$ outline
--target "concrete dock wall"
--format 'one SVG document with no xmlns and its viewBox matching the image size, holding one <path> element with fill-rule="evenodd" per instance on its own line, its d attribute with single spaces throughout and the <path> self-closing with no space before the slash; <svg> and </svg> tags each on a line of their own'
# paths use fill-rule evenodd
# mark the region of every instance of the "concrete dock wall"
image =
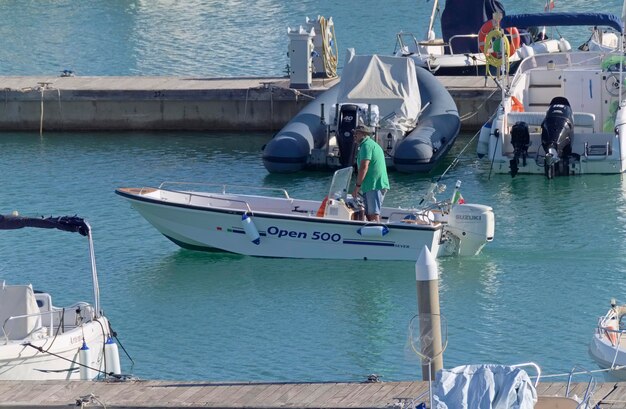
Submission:
<svg viewBox="0 0 626 409">
<path fill-rule="evenodd" d="M 169 130 L 192 131 L 277 131 L 314 98 L 334 84 L 338 80 L 317 80 L 311 90 L 291 90 L 287 78 L 233 78 L 219 79 L 162 77 L 0 77 L 0 131 L 37 131 L 42 127 L 44 131 L 148 131 Z M 462 116 L 470 116 L 462 125 L 465 130 L 478 129 L 498 106 L 499 94 L 494 96 L 492 87 L 476 86 L 477 78 L 469 81 L 460 77 L 450 77 L 445 80 Z"/>
</svg>

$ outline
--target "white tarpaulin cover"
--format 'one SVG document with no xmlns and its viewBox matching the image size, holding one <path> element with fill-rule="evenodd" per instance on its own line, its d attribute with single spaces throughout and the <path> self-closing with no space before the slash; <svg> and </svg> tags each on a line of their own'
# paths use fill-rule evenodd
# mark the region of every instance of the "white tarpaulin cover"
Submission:
<svg viewBox="0 0 626 409">
<path fill-rule="evenodd" d="M 361 103 L 378 105 L 380 117 L 384 118 L 395 112 L 397 117 L 393 121 L 407 122 L 415 124 L 421 108 L 421 101 L 415 66 L 413 60 L 409 58 L 373 55 L 355 55 L 353 49 L 349 49 L 338 87 L 338 103 Z"/>
<path fill-rule="evenodd" d="M 437 373 L 436 385 L 433 394 L 433 409 L 530 409 L 534 408 L 537 398 L 536 390 L 525 370 L 509 366 L 499 365 L 467 365 L 446 370 L 442 370 Z"/>
</svg>

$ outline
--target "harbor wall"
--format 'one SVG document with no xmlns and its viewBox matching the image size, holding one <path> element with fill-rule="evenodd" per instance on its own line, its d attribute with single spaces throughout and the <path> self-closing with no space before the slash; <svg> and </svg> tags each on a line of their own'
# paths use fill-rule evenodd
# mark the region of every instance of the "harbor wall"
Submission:
<svg viewBox="0 0 626 409">
<path fill-rule="evenodd" d="M 0 81 L 0 131 L 47 131 L 161 131 L 165 130 L 188 131 L 277 131 L 314 98 L 336 83 L 327 80 L 308 90 L 292 90 L 285 78 L 256 78 L 200 79 L 156 77 L 72 77 L 68 78 L 2 77 Z M 499 94 L 494 97 L 492 88 L 468 86 L 455 87 L 453 82 L 449 90 L 456 102 L 461 116 L 468 118 L 462 122 L 462 128 L 467 131 L 477 130 L 495 110 L 499 101 Z"/>
</svg>

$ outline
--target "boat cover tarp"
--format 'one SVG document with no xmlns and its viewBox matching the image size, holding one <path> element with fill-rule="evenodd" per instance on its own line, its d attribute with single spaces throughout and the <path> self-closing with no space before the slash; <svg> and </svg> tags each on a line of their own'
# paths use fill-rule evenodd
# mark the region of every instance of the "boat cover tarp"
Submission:
<svg viewBox="0 0 626 409">
<path fill-rule="evenodd" d="M 623 32 L 623 24 L 621 18 L 613 14 L 603 13 L 576 13 L 554 12 L 549 13 L 521 14 L 509 15 L 505 16 L 501 22 L 502 28 L 511 27 L 524 28 L 544 26 L 554 27 L 555 26 L 602 26 L 610 27 L 621 33 Z"/>
<path fill-rule="evenodd" d="M 27 227 L 46 228 L 50 229 L 55 228 L 63 231 L 76 232 L 86 237 L 89 231 L 89 226 L 82 218 L 75 216 L 68 216 L 41 218 L 26 217 L 10 215 L 0 215 L 0 230 L 17 229 Z"/>
<path fill-rule="evenodd" d="M 433 394 L 433 408 L 442 409 L 464 408 L 481 409 L 530 409 L 534 408 L 537 398 L 536 390 L 526 371 L 522 369 L 509 366 L 488 364 L 486 365 L 471 365 L 461 366 L 446 370 L 442 370 L 437 373 L 435 388 Z"/>
<path fill-rule="evenodd" d="M 500 1 L 496 0 L 446 0 L 446 4 L 441 16 L 441 28 L 443 40 L 447 43 L 450 43 L 450 38 L 457 35 L 463 35 L 478 34 L 482 25 L 493 17 L 493 13 L 498 11 L 505 15 L 504 7 Z M 452 39 L 452 49 L 455 54 L 464 53 L 475 53 L 479 52 L 477 38 L 461 38 Z M 445 53 L 449 52 L 448 47 Z"/>
<path fill-rule="evenodd" d="M 378 105 L 380 117 L 385 117 L 395 112 L 396 116 L 395 121 L 401 123 L 415 123 L 421 109 L 421 100 L 414 61 L 410 58 L 374 55 L 354 55 L 354 49 L 349 49 L 346 58 L 346 62 L 342 71 L 337 98 L 337 103 L 360 103 Z"/>
</svg>

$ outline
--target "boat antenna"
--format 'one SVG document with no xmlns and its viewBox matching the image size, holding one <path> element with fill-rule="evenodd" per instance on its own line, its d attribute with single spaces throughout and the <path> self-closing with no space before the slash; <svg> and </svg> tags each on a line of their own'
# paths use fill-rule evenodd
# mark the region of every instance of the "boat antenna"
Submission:
<svg viewBox="0 0 626 409">
<path fill-rule="evenodd" d="M 95 310 L 96 318 L 101 315 L 100 308 L 100 301 L 99 286 L 97 274 L 97 270 L 95 260 L 95 255 L 92 236 L 91 227 L 86 220 L 84 222 L 88 228 L 87 233 L 92 272 L 92 277 L 94 296 L 94 306 Z"/>
<path fill-rule="evenodd" d="M 438 5 L 438 0 L 434 0 L 433 6 L 429 22 L 428 30 L 426 34 L 426 39 L 429 40 L 430 38 L 429 34 L 433 31 L 434 22 L 437 14 L 439 10 Z"/>
<path fill-rule="evenodd" d="M 622 56 L 619 60 L 619 100 L 622 101 L 624 100 L 623 96 L 624 92 L 624 49 L 624 14 L 626 11 L 626 0 L 624 0 L 624 4 L 622 8 L 622 32 L 621 32 L 618 40 L 620 55 Z"/>
</svg>

